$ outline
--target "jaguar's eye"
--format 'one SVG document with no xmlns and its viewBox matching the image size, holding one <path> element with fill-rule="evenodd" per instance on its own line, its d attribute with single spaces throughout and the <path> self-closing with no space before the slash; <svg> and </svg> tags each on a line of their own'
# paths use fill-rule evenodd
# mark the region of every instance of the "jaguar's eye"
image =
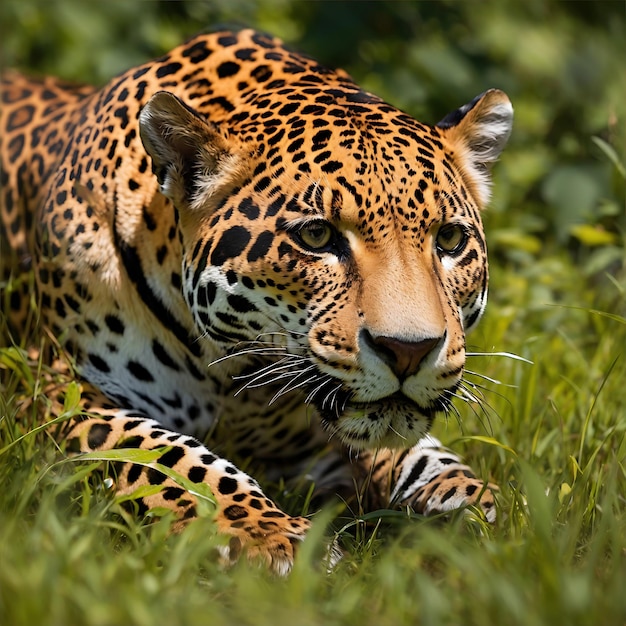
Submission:
<svg viewBox="0 0 626 626">
<path fill-rule="evenodd" d="M 446 224 L 440 228 L 437 234 L 436 244 L 439 252 L 449 255 L 458 254 L 465 246 L 467 242 L 467 232 L 460 224 Z"/>
<path fill-rule="evenodd" d="M 323 221 L 314 221 L 304 225 L 297 231 L 297 235 L 302 244 L 311 250 L 318 251 L 327 247 L 332 240 L 334 232 L 332 227 L 327 223 Z"/>
</svg>

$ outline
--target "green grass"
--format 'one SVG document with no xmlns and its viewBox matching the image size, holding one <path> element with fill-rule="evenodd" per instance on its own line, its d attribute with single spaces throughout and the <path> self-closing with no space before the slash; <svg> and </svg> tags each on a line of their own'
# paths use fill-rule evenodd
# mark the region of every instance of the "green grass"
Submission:
<svg viewBox="0 0 626 626">
<path fill-rule="evenodd" d="M 481 328 L 469 341 L 484 351 L 510 351 L 535 362 L 531 365 L 504 357 L 471 357 L 469 368 L 507 384 L 485 383 L 483 408 L 459 405 L 463 420 L 440 421 L 436 431 L 478 470 L 501 485 L 498 523 L 492 528 L 471 517 L 458 515 L 446 522 L 416 517 L 382 515 L 380 520 L 360 521 L 345 511 L 332 521 L 328 513 L 301 550 L 295 569 L 287 580 L 277 580 L 243 562 L 227 572 L 218 568 L 210 519 L 201 519 L 180 536 L 169 536 L 167 516 L 148 526 L 123 513 L 97 469 L 101 464 L 63 459 L 46 428 L 35 433 L 37 407 L 47 404 L 40 383 L 43 371 L 34 364 L 25 369 L 13 349 L 0 352 L 2 367 L 0 450 L 0 623 L 4 625 L 49 624 L 437 624 L 562 624 L 626 624 L 626 384 L 624 295 L 615 279 L 589 287 L 566 262 L 570 279 L 565 306 L 543 306 L 532 293 L 536 283 L 508 270 L 494 270 L 492 303 Z M 345 526 L 350 529 L 341 536 L 348 555 L 331 574 L 319 566 L 319 551 L 326 537 Z M 27 408 L 19 405 L 28 398 L 36 398 Z"/>
</svg>

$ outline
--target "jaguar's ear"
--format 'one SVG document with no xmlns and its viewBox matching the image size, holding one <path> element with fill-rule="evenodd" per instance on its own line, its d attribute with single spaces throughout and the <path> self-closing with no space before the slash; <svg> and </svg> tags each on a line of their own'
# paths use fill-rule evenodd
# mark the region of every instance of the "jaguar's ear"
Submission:
<svg viewBox="0 0 626 626">
<path fill-rule="evenodd" d="M 459 149 L 461 167 L 465 170 L 472 181 L 472 186 L 480 204 L 484 205 L 488 201 L 490 193 L 490 180 L 488 171 L 491 164 L 498 159 L 511 133 L 513 117 L 513 108 L 507 95 L 498 89 L 491 89 L 445 117 L 436 126 L 444 131 L 446 136 Z"/>
<path fill-rule="evenodd" d="M 140 134 L 144 147 L 153 160 L 153 169 L 163 194 L 172 200 L 179 209 L 198 209 L 206 206 L 209 200 L 220 192 L 225 192 L 244 176 L 247 161 L 238 145 L 222 136 L 215 125 L 206 121 L 170 92 L 161 91 L 152 96 L 139 115 Z"/>
</svg>

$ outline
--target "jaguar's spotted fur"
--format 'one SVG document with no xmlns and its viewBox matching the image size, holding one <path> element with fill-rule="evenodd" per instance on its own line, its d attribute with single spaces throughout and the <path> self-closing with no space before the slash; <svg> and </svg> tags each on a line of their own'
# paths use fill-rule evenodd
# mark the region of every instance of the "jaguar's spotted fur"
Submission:
<svg viewBox="0 0 626 626">
<path fill-rule="evenodd" d="M 73 356 L 84 383 L 84 405 L 92 417 L 71 422 L 64 436 L 69 450 L 83 451 L 125 446 L 166 449 L 159 460 L 195 482 L 208 482 L 219 502 L 219 529 L 232 536 L 231 557 L 242 548 L 265 559 L 276 572 L 286 572 L 310 521 L 285 515 L 263 493 L 257 483 L 225 458 L 250 458 L 273 477 L 310 472 L 321 491 L 345 493 L 366 482 L 370 506 L 409 505 L 428 514 L 479 500 L 490 519 L 494 515 L 492 494 L 456 457 L 425 436 L 437 413 L 447 408 L 463 374 L 466 332 L 479 320 L 487 295 L 487 258 L 480 213 L 488 197 L 488 165 L 497 158 L 511 130 L 512 108 L 503 92 L 490 90 L 432 127 L 421 123 L 359 88 L 344 72 L 327 70 L 309 58 L 286 50 L 279 40 L 248 30 L 200 35 L 161 58 L 121 74 L 102 89 L 70 86 L 52 78 L 36 80 L 9 72 L 2 83 L 2 251 L 5 268 L 14 274 L 31 266 L 36 273 L 41 312 L 46 324 Z M 194 497 L 157 471 L 127 464 L 116 477 L 119 492 L 131 492 L 144 483 L 163 484 L 161 493 L 141 499 L 142 509 L 163 505 L 175 509 L 180 523 L 196 516 Z M 26 295 L 17 290 L 4 295 L 13 322 L 20 327 Z"/>
</svg>

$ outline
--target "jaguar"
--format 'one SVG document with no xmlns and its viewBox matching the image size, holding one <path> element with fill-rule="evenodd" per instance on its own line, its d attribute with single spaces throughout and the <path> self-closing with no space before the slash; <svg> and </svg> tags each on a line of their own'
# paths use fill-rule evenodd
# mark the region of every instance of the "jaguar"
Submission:
<svg viewBox="0 0 626 626">
<path fill-rule="evenodd" d="M 359 87 L 345 71 L 328 69 L 273 37 L 250 29 L 230 29 L 198 35 L 161 57 L 119 75 L 101 88 L 7 72 L 2 80 L 0 123 L 3 311 L 15 332 L 23 334 L 29 304 L 35 294 L 42 327 L 55 338 L 80 381 L 82 413 L 65 422 L 56 435 L 69 455 L 130 447 L 156 451 L 155 464 L 119 463 L 112 477 L 118 494 L 131 495 L 144 485 L 156 486 L 135 499 L 139 515 L 167 506 L 180 530 L 199 516 L 199 492 L 188 485 L 206 483 L 216 503 L 216 530 L 227 538 L 221 556 L 227 564 L 243 555 L 285 575 L 312 521 L 306 516 L 287 515 L 266 495 L 255 478 L 237 467 L 243 463 L 266 480 L 292 481 L 303 475 L 314 484 L 316 498 L 358 498 L 367 511 L 383 507 L 407 508 L 429 516 L 474 504 L 491 521 L 495 520 L 494 486 L 476 476 L 464 462 L 427 433 L 437 415 L 454 412 L 453 398 L 464 395 L 465 337 L 481 317 L 487 298 L 488 262 L 481 213 L 490 196 L 490 167 L 498 158 L 511 132 L 513 110 L 507 95 L 494 88 L 428 126 Z M 18 280 L 29 271 L 37 283 L 34 294 Z"/>
</svg>

